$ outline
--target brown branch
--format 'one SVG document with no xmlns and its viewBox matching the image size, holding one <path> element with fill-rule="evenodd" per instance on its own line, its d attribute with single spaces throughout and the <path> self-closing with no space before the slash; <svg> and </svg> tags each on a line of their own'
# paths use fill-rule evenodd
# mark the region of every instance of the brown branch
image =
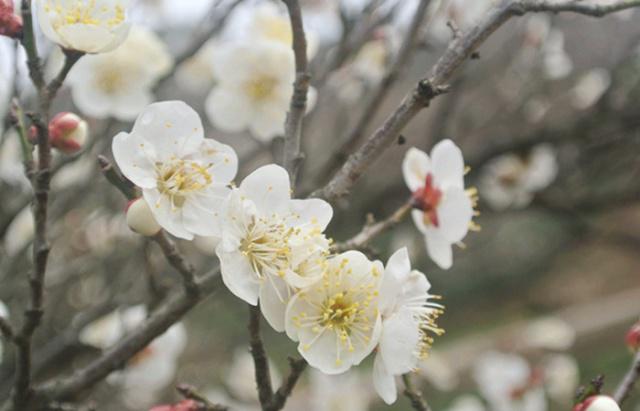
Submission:
<svg viewBox="0 0 640 411">
<path fill-rule="evenodd" d="M 11 341 L 12 340 L 14 336 L 14 332 L 12 327 L 8 320 L 5 318 L 0 316 L 0 332 L 5 339 L 9 341 Z"/>
<path fill-rule="evenodd" d="M 409 374 L 403 374 L 402 379 L 405 385 L 404 395 L 408 397 L 411 403 L 413 409 L 417 411 L 432 411 L 424 399 L 422 394 L 419 390 L 415 388 L 412 382 Z"/>
<path fill-rule="evenodd" d="M 115 169 L 110 161 L 104 155 L 99 155 L 97 159 L 101 171 L 105 178 L 125 196 L 129 200 L 133 200 L 139 196 L 134 186 L 122 176 Z"/>
<path fill-rule="evenodd" d="M 606 6 L 591 6 L 571 0 L 551 3 L 546 1 L 532 0 L 503 0 L 490 10 L 478 24 L 465 32 L 451 42 L 442 56 L 434 66 L 429 76 L 423 78 L 405 97 L 399 106 L 354 154 L 350 156 L 342 167 L 325 187 L 315 191 L 312 195 L 332 200 L 347 194 L 350 189 L 368 168 L 393 142 L 405 126 L 436 97 L 448 90 L 447 83 L 457 70 L 488 37 L 513 16 L 533 12 L 551 11 L 555 12 L 570 11 L 594 16 L 598 16 L 640 5 L 640 0 L 622 0 L 615 4 Z"/>
<path fill-rule="evenodd" d="M 196 281 L 196 271 L 192 264 L 185 259 L 178 249 L 174 241 L 169 238 L 165 232 L 162 230 L 157 234 L 152 237 L 152 238 L 160 247 L 169 263 L 179 272 L 182 277 L 185 290 L 189 295 L 197 295 L 199 292 L 198 285 Z"/>
<path fill-rule="evenodd" d="M 261 315 L 259 306 L 253 306 L 249 305 L 249 323 L 248 328 L 250 336 L 250 351 L 253 358 L 255 370 L 255 376 L 258 392 L 259 399 L 261 406 L 264 411 L 268 410 L 273 397 L 273 392 L 268 360 L 261 337 L 260 330 Z"/>
<path fill-rule="evenodd" d="M 46 90 L 46 95 L 49 100 L 53 99 L 64 82 L 68 74 L 75 64 L 85 53 L 73 50 L 67 50 L 63 49 L 64 54 L 65 58 L 64 64 L 57 76 L 47 85 Z"/>
<path fill-rule="evenodd" d="M 636 353 L 630 368 L 619 385 L 616 389 L 614 394 L 614 398 L 616 402 L 620 405 L 629 397 L 632 391 L 637 380 L 640 379 L 640 351 Z"/>
<path fill-rule="evenodd" d="M 201 405 L 200 410 L 198 411 L 227 411 L 228 407 L 217 404 L 211 403 L 205 396 L 201 394 L 193 387 L 189 385 L 185 384 L 179 384 L 176 388 L 180 395 L 187 399 L 195 401 Z"/>
<path fill-rule="evenodd" d="M 411 209 L 411 200 L 409 200 L 400 207 L 390 216 L 386 219 L 377 223 L 373 219 L 372 215 L 368 215 L 368 220 L 360 232 L 350 239 L 344 242 L 335 244 L 332 251 L 336 252 L 340 252 L 352 249 L 361 249 L 367 246 L 374 238 L 398 224 L 404 219 Z"/>
<path fill-rule="evenodd" d="M 287 114 L 285 125 L 285 135 L 283 153 L 283 162 L 284 166 L 289 172 L 293 184 L 295 184 L 295 179 L 299 165 L 302 159 L 302 155 L 300 152 L 300 145 L 303 119 L 306 111 L 308 88 L 309 90 L 310 75 L 308 70 L 307 45 L 300 6 L 297 0 L 281 0 L 286 4 L 289 14 L 292 33 L 292 47 L 295 58 L 295 80 L 293 86 L 293 93 L 291 98 L 289 110 Z"/>
<path fill-rule="evenodd" d="M 290 367 L 290 372 L 280 388 L 274 393 L 271 403 L 267 409 L 270 411 L 279 411 L 284 407 L 288 398 L 291 394 L 299 378 L 305 369 L 306 369 L 307 363 L 304 359 L 296 359 L 291 357 L 288 359 Z"/>
</svg>

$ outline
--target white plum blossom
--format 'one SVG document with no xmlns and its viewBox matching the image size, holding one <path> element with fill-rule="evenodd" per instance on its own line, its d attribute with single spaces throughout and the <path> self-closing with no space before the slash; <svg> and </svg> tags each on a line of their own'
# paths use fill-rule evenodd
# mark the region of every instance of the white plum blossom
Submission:
<svg viewBox="0 0 640 411">
<path fill-rule="evenodd" d="M 186 347 L 187 337 L 184 325 L 179 322 L 169 328 L 166 332 L 155 339 L 146 347 L 129 360 L 125 368 L 110 375 L 108 381 L 122 387 L 124 391 L 124 399 L 127 404 L 138 409 L 149 406 L 161 390 L 171 383 L 176 373 L 178 359 Z M 147 309 L 143 306 L 134 306 L 123 310 L 116 311 L 101 318 L 90 324 L 81 331 L 80 342 L 104 350 L 108 349 L 139 326 L 147 316 Z"/>
<path fill-rule="evenodd" d="M 411 191 L 415 209 L 412 212 L 412 217 L 417 227 L 425 236 L 427 252 L 433 261 L 444 270 L 452 267 L 452 245 L 461 241 L 466 235 L 470 228 L 474 228 L 472 221 L 475 198 L 475 188 L 465 191 L 463 182 L 465 172 L 462 154 L 459 148 L 450 140 L 443 140 L 434 146 L 429 157 L 425 152 L 412 147 L 405 156 L 402 167 L 405 182 Z"/>
<path fill-rule="evenodd" d="M 228 198 L 221 214 L 224 218 L 221 230 L 221 241 L 216 249 L 221 265 L 221 272 L 224 283 L 234 294 L 251 305 L 256 305 L 259 299 L 262 312 L 267 320 L 276 331 L 284 331 L 284 316 L 287 303 L 297 289 L 308 287 L 320 279 L 326 264 L 325 260 L 330 243 L 323 233 L 332 218 L 333 210 L 327 202 L 319 199 L 296 200 L 291 198 L 291 188 L 288 173 L 281 167 L 273 164 L 259 168 L 244 179 L 238 188 L 234 189 Z"/>
<path fill-rule="evenodd" d="M 564 354 L 553 354 L 546 358 L 544 364 L 544 384 L 549 398 L 564 406 L 571 405 L 580 381 L 579 368 L 576 360 L 572 356 Z"/>
<path fill-rule="evenodd" d="M 237 172 L 237 156 L 232 148 L 213 139 L 205 138 L 202 123 L 197 113 L 182 101 L 168 101 L 151 104 L 138 117 L 130 133 L 122 132 L 114 137 L 112 147 L 114 158 L 123 174 L 137 186 L 142 189 L 143 197 L 149 205 L 158 224 L 175 236 L 186 239 L 193 239 L 194 235 L 209 236 L 219 235 L 220 220 L 218 210 L 229 192 L 228 186 Z"/>
<path fill-rule="evenodd" d="M 447 410 L 448 411 L 485 411 L 485 407 L 483 403 L 476 395 L 467 394 L 459 397 L 454 400 Z"/>
<path fill-rule="evenodd" d="M 570 324 L 558 317 L 544 317 L 534 321 L 526 326 L 522 334 L 521 341 L 528 347 L 536 349 L 541 349 L 561 351 L 570 349 L 576 339 L 576 330 Z"/>
<path fill-rule="evenodd" d="M 322 279 L 312 286 L 297 293 L 290 301 L 286 313 L 286 332 L 291 339 L 299 342 L 298 350 L 311 366 L 327 374 L 340 374 L 357 365 L 372 352 L 379 340 L 381 330 L 381 319 L 379 309 L 379 292 L 383 268 L 382 263 L 378 261 L 371 261 L 363 254 L 357 251 L 348 251 L 327 259 L 327 266 Z"/>
<path fill-rule="evenodd" d="M 44 34 L 52 41 L 58 44 L 65 49 L 77 50 L 88 53 L 99 53 L 111 51 L 121 45 L 126 38 L 129 30 L 129 25 L 127 17 L 129 0 L 36 0 L 36 7 L 37 19 Z"/>
<path fill-rule="evenodd" d="M 74 66 L 69 75 L 68 81 L 71 87 L 74 104 L 85 114 L 98 118 L 112 116 L 125 121 L 134 119 L 153 99 L 152 88 L 157 79 L 169 71 L 173 65 L 173 59 L 167 48 L 154 32 L 141 27 L 134 27 L 125 42 L 114 51 L 98 55 L 84 57 Z"/>
<path fill-rule="evenodd" d="M 575 86 L 572 90 L 572 103 L 575 108 L 580 109 L 586 109 L 590 107 L 594 104 L 601 98 L 611 85 L 611 76 L 608 70 L 604 68 L 595 68 L 590 70 L 579 78 Z"/>
<path fill-rule="evenodd" d="M 542 373 L 538 370 L 532 369 L 526 360 L 518 355 L 491 351 L 482 355 L 475 364 L 473 375 L 480 392 L 488 402 L 492 410 L 497 411 L 546 411 L 547 405 L 544 390 L 542 386 L 543 382 Z"/>
<path fill-rule="evenodd" d="M 544 72 L 547 77 L 554 80 L 563 78 L 569 75 L 573 69 L 573 62 L 570 56 L 565 49 L 565 37 L 563 32 L 558 29 L 552 29 L 549 33 L 542 47 L 542 63 Z"/>
<path fill-rule="evenodd" d="M 542 144 L 535 147 L 525 154 L 506 154 L 495 159 L 486 165 L 480 180 L 480 186 L 483 196 L 491 207 L 497 210 L 503 210 L 509 208 L 524 208 L 531 202 L 535 193 L 541 191 L 553 182 L 558 172 L 558 165 L 555 151 L 551 145 Z"/>
<path fill-rule="evenodd" d="M 374 363 L 373 379 L 376 390 L 383 400 L 389 405 L 397 400 L 396 376 L 416 370 L 421 360 L 427 359 L 433 339 L 431 335 L 441 335 L 444 331 L 436 326 L 435 321 L 442 312 L 442 306 L 429 300 L 437 297 L 429 294 L 430 284 L 424 274 L 412 269 L 407 249 L 403 247 L 391 256 L 386 266 L 381 286 L 379 308 L 382 319 L 382 330 Z"/>
<path fill-rule="evenodd" d="M 317 371 L 313 370 L 310 374 L 310 393 L 304 405 L 311 405 L 311 411 L 368 411 L 371 404 L 374 398 L 371 388 L 361 373 L 356 370 L 352 370 L 340 375 L 327 375 Z M 302 409 L 302 407 L 295 409 Z"/>
<path fill-rule="evenodd" d="M 253 136 L 262 141 L 268 141 L 283 133 L 286 115 L 293 90 L 294 72 L 294 57 L 291 50 L 276 42 L 257 40 L 251 43 L 227 44 L 216 53 L 217 62 L 214 66 L 214 77 L 219 81 L 206 100 L 206 112 L 211 122 L 222 131 L 233 132 L 249 131 Z"/>
</svg>

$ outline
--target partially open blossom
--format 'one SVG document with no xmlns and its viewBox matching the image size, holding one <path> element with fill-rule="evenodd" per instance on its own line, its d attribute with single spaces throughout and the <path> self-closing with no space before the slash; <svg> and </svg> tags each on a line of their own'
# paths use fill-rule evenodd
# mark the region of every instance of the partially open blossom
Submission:
<svg viewBox="0 0 640 411">
<path fill-rule="evenodd" d="M 480 392 L 490 405 L 490 409 L 497 411 L 545 411 L 547 406 L 543 384 L 542 372 L 531 368 L 526 360 L 518 355 L 498 352 L 489 352 L 481 355 L 474 367 L 474 378 Z"/>
<path fill-rule="evenodd" d="M 210 236 L 219 235 L 219 207 L 229 192 L 228 185 L 235 176 L 237 169 L 237 156 L 233 149 L 212 139 L 204 138 L 203 126 L 197 113 L 185 103 L 176 100 L 150 104 L 137 119 L 130 133 L 122 132 L 114 137 L 112 147 L 114 158 L 123 174 L 142 190 L 145 199 L 159 225 L 175 236 L 186 239 L 193 239 L 194 235 Z"/>
<path fill-rule="evenodd" d="M 88 137 L 88 126 L 87 122 L 74 113 L 66 112 L 61 112 L 52 118 L 48 127 L 51 146 L 56 148 L 66 154 L 72 154 L 81 150 L 85 143 Z"/>
<path fill-rule="evenodd" d="M 415 209 L 411 212 L 414 222 L 420 231 L 424 234 L 428 253 L 432 260 L 442 268 L 447 270 L 452 264 L 452 245 L 461 241 L 473 226 L 472 221 L 475 189 L 464 190 L 464 164 L 461 150 L 450 140 L 443 140 L 432 149 L 431 156 L 415 148 L 411 148 L 406 154 L 402 165 L 405 182 L 411 191 Z"/>
<path fill-rule="evenodd" d="M 173 65 L 173 59 L 167 47 L 153 31 L 140 27 L 134 27 L 124 43 L 112 52 L 84 57 L 74 66 L 69 75 L 68 81 L 71 87 L 73 102 L 83 113 L 97 118 L 112 116 L 124 121 L 133 120 L 153 99 L 152 87 L 158 78 L 168 72 Z"/>
<path fill-rule="evenodd" d="M 327 267 L 321 280 L 312 286 L 298 293 L 291 299 L 286 312 L 286 332 L 291 339 L 299 342 L 298 350 L 311 366 L 327 374 L 339 374 L 358 364 L 373 351 L 379 340 L 381 329 L 381 319 L 379 309 L 379 292 L 383 268 L 379 261 L 371 261 L 363 254 L 357 251 L 348 251 L 328 259 Z"/>
<path fill-rule="evenodd" d="M 150 208 L 144 198 L 139 198 L 132 201 L 128 204 L 126 212 L 126 220 L 129 227 L 136 233 L 146 236 L 152 236 L 158 233 L 161 229 L 160 225 L 156 221 Z"/>
<path fill-rule="evenodd" d="M 116 48 L 126 39 L 129 29 L 129 24 L 127 20 L 127 9 L 129 5 L 129 0 L 36 0 L 38 22 L 43 32 L 50 40 L 58 44 L 65 49 L 76 50 L 88 53 L 100 53 L 110 51 Z"/>
<path fill-rule="evenodd" d="M 640 321 L 639 321 L 633 325 L 626 334 L 625 339 L 626 344 L 632 351 L 637 352 L 640 348 Z"/>
<path fill-rule="evenodd" d="M 206 104 L 206 112 L 213 125 L 226 132 L 239 132 L 247 130 L 256 138 L 262 141 L 270 141 L 275 137 L 283 134 L 285 120 L 293 90 L 293 82 L 295 78 L 294 57 L 292 50 L 279 42 L 257 40 L 238 43 L 233 42 L 221 47 L 216 54 L 217 62 L 214 66 L 214 76 L 218 82 L 207 99 Z M 311 107 L 313 100 L 313 94 L 310 89 L 307 108 Z"/>
<path fill-rule="evenodd" d="M 497 210 L 503 210 L 509 208 L 522 208 L 527 206 L 533 198 L 534 194 L 549 186 L 554 180 L 558 172 L 558 165 L 555 150 L 551 146 L 544 144 L 535 147 L 525 154 L 506 154 L 493 160 L 486 165 L 480 180 L 480 186 L 483 196 L 491 207 Z"/>
<path fill-rule="evenodd" d="M 604 395 L 595 395 L 589 397 L 580 403 L 574 406 L 573 411 L 620 411 L 620 407 L 614 399 L 608 396 Z"/>
<path fill-rule="evenodd" d="M 215 250 L 221 262 L 221 272 L 224 283 L 235 295 L 252 305 L 256 305 L 259 298 L 262 312 L 273 328 L 284 332 L 284 318 L 286 306 L 295 290 L 312 285 L 321 278 L 326 264 L 325 260 L 330 243 L 323 233 L 333 215 L 332 207 L 321 199 L 291 200 L 291 188 L 288 173 L 281 166 L 267 165 L 258 169 L 245 178 L 237 189 L 233 190 L 224 207 L 221 234 L 222 240 Z"/>
<path fill-rule="evenodd" d="M 13 0 L 0 0 L 0 36 L 7 36 L 13 38 L 19 38 L 22 34 L 23 23 L 21 17 L 15 14 Z"/>
<path fill-rule="evenodd" d="M 386 266 L 381 286 L 379 307 L 382 318 L 382 331 L 374 364 L 373 382 L 377 392 L 388 405 L 396 401 L 397 395 L 395 376 L 407 373 L 417 369 L 420 361 L 426 359 L 430 350 L 434 335 L 441 335 L 444 331 L 436 325 L 435 321 L 442 312 L 442 306 L 431 301 L 435 296 L 429 294 L 430 284 L 424 274 L 416 270 L 412 270 L 407 249 L 403 248 L 393 253 Z"/>
</svg>

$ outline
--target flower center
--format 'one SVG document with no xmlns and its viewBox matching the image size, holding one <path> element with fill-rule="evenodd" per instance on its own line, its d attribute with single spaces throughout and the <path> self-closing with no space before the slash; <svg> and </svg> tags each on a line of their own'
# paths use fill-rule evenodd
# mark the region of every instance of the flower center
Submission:
<svg viewBox="0 0 640 411">
<path fill-rule="evenodd" d="M 422 210 L 424 213 L 424 223 L 428 226 L 432 225 L 438 228 L 439 224 L 439 221 L 437 213 L 437 209 L 442 199 L 442 191 L 435 186 L 433 180 L 433 176 L 430 172 L 426 177 L 425 182 L 425 186 L 420 188 L 413 193 L 412 196 L 413 207 Z"/>
<path fill-rule="evenodd" d="M 67 6 L 63 6 L 59 0 L 55 1 L 49 0 L 45 6 L 45 11 L 49 12 L 53 11 L 57 14 L 58 18 L 53 24 L 55 29 L 68 25 L 79 24 L 92 25 L 97 26 L 103 23 L 108 27 L 114 27 L 120 25 L 125 19 L 125 9 L 119 4 L 112 8 L 105 6 L 98 7 L 96 0 L 78 0 Z"/>
<path fill-rule="evenodd" d="M 291 249 L 289 245 L 289 240 L 298 230 L 287 226 L 279 219 L 254 218 L 254 220 L 248 227 L 245 237 L 241 240 L 240 249 L 243 254 L 248 258 L 253 269 L 259 278 L 263 279 L 273 275 L 284 277 L 287 268 L 290 267 L 291 255 Z"/>
<path fill-rule="evenodd" d="M 117 94 L 118 91 L 125 89 L 125 81 L 121 71 L 119 67 L 101 67 L 103 68 L 96 73 L 96 83 L 97 87 L 105 93 L 110 95 Z"/>
<path fill-rule="evenodd" d="M 161 194 L 169 196 L 173 208 L 181 207 L 184 204 L 186 195 L 202 190 L 212 183 L 213 178 L 209 170 L 212 164 L 203 165 L 199 162 L 186 160 L 176 160 L 166 163 L 156 163 L 157 186 Z"/>
<path fill-rule="evenodd" d="M 278 83 L 277 79 L 271 76 L 265 75 L 261 75 L 257 77 L 252 79 L 245 83 L 245 88 L 248 95 L 255 101 L 262 101 L 270 97 L 273 93 Z"/>
</svg>

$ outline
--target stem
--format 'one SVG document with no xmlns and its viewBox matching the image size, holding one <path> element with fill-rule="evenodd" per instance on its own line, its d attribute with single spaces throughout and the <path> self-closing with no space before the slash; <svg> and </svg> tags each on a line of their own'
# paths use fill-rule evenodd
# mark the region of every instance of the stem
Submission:
<svg viewBox="0 0 640 411">
<path fill-rule="evenodd" d="M 640 377 L 640 351 L 638 351 L 635 356 L 631 364 L 630 368 L 617 388 L 614 395 L 614 398 L 619 405 L 621 406 L 630 395 L 636 382 Z"/>
<path fill-rule="evenodd" d="M 411 403 L 413 409 L 417 411 L 432 411 L 424 399 L 421 392 L 415 388 L 412 382 L 409 374 L 403 374 L 402 379 L 405 385 L 405 389 L 404 393 L 409 399 Z"/>
<path fill-rule="evenodd" d="M 254 361 L 255 371 L 255 377 L 258 390 L 259 399 L 262 409 L 266 411 L 271 403 L 273 395 L 272 385 L 270 375 L 268 359 L 264 347 L 260 332 L 261 315 L 259 306 L 253 306 L 249 305 L 249 311 L 250 315 L 249 319 L 250 351 Z"/>
</svg>

